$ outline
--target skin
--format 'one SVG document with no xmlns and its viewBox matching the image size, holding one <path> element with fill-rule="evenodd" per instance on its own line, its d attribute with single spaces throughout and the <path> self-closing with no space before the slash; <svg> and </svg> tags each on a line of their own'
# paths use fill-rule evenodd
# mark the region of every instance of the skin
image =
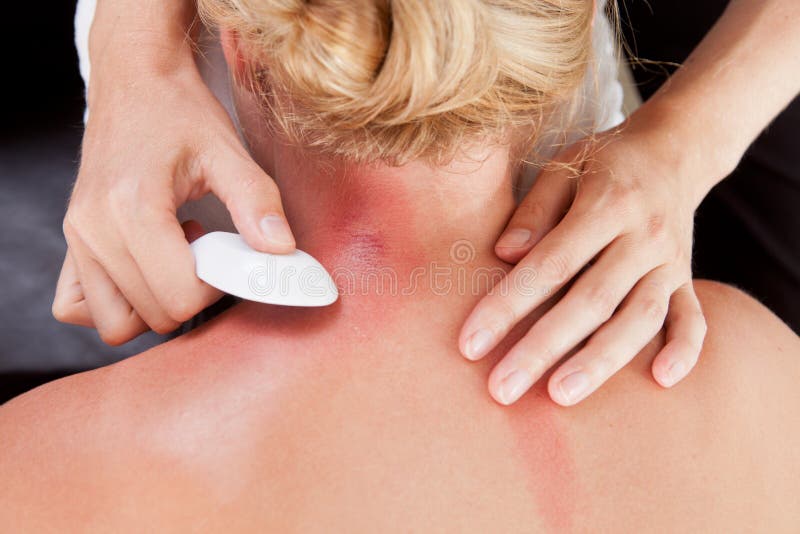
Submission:
<svg viewBox="0 0 800 534">
<path fill-rule="evenodd" d="M 800 512 L 793 504 L 800 489 L 800 431 L 787 423 L 800 417 L 800 340 L 761 305 L 732 288 L 706 281 L 695 284 L 710 324 L 703 357 L 694 374 L 668 395 L 649 376 L 651 361 L 665 340 L 660 335 L 594 397 L 569 411 L 552 402 L 541 385 L 513 407 L 502 407 L 483 394 L 488 372 L 509 346 L 502 346 L 481 362 L 465 366 L 455 346 L 459 326 L 487 289 L 442 292 L 423 278 L 412 292 L 343 291 L 339 301 L 328 308 L 294 309 L 243 303 L 195 331 L 125 361 L 44 386 L 0 407 L 0 520 L 11 530 L 140 531 L 402 531 L 550 532 L 611 531 L 797 531 Z M 347 270 L 360 279 L 379 266 L 392 269 L 402 286 L 416 268 L 437 264 L 471 280 L 480 269 L 511 269 L 493 254 L 493 241 L 514 208 L 512 189 L 514 169 L 503 146 L 480 153 L 482 162 L 432 169 L 416 162 L 402 168 L 338 166 L 259 133 L 246 94 L 240 94 L 240 107 L 258 160 L 269 166 L 279 182 L 298 242 L 331 270 Z M 532 317 L 508 337 L 511 344 L 529 328 Z M 469 244 L 468 256 L 453 253 L 453 243 Z"/>
<path fill-rule="evenodd" d="M 127 0 L 110 2 L 99 0 L 89 44 L 92 63 L 87 102 L 89 117 L 84 135 L 80 170 L 62 226 L 68 245 L 52 308 L 54 316 L 61 321 L 96 328 L 102 340 L 112 345 L 121 344 L 150 329 L 167 334 L 221 297 L 221 293 L 195 277 L 193 256 L 176 215 L 179 206 L 212 192 L 225 203 L 240 234 L 253 249 L 276 253 L 291 252 L 296 245 L 284 215 L 279 193 L 272 179 L 253 161 L 242 144 L 226 111 L 203 82 L 193 55 L 191 37 L 197 27 L 194 1 Z"/>
<path fill-rule="evenodd" d="M 518 342 L 492 372 L 489 383 L 493 397 L 506 405 L 516 401 L 554 365 L 558 368 L 549 376 L 548 391 L 554 401 L 566 406 L 582 401 L 631 360 L 663 324 L 669 341 L 653 362 L 652 375 L 663 387 L 671 387 L 689 373 L 697 360 L 706 330 L 703 312 L 692 285 L 691 258 L 694 211 L 711 188 L 731 172 L 754 139 L 800 91 L 800 3 L 792 0 L 734 0 L 708 35 L 671 79 L 620 128 L 567 149 L 558 159 L 579 168 L 578 173 L 558 169 L 543 173 L 509 222 L 495 249 L 498 256 L 522 269 L 537 271 L 540 290 L 535 296 L 512 291 L 502 295 L 493 293 L 481 300 L 465 322 L 459 337 L 459 348 L 467 359 L 479 359 L 490 350 L 520 321 L 543 303 L 545 295 L 571 285 L 562 300 Z M 565 355 L 583 343 L 583 349 L 559 365 Z"/>
<path fill-rule="evenodd" d="M 686 376 L 698 357 L 707 325 L 691 282 L 692 213 L 709 189 L 732 170 L 748 145 L 800 89 L 800 34 L 795 30 L 800 8 L 793 0 L 733 0 L 725 14 L 673 79 L 617 131 L 567 150 L 560 158 L 574 162 L 577 151 L 591 156 L 569 186 L 560 172 L 545 172 L 510 221 L 494 250 L 500 259 L 540 272 L 538 297 L 511 292 L 482 299 L 464 323 L 457 342 L 461 352 L 470 359 L 481 358 L 549 294 L 574 282 L 562 301 L 510 351 L 488 380 L 493 397 L 504 403 L 514 402 L 568 352 L 588 340 L 584 348 L 552 374 L 547 391 L 556 402 L 569 406 L 586 397 L 623 366 L 666 324 L 669 342 L 653 363 L 653 376 L 667 388 Z M 87 126 L 81 169 L 64 223 L 68 249 L 53 304 L 53 314 L 61 321 L 97 328 L 101 338 L 111 344 L 126 342 L 148 328 L 167 333 L 220 296 L 194 277 L 188 245 L 174 215 L 179 204 L 210 191 L 225 201 L 242 236 L 256 249 L 281 253 L 295 247 L 274 182 L 245 153 L 227 116 L 200 79 L 189 45 L 195 4 L 188 0 L 165 3 L 161 0 L 100 2 L 90 36 L 93 71 L 89 91 L 90 120 Z M 135 152 L 128 148 L 160 131 L 158 140 Z M 485 331 L 482 344 L 474 343 L 477 331 Z M 515 385 L 506 382 L 509 374 L 518 376 Z M 630 310 L 645 309 L 644 319 Z M 583 269 L 600 254 L 594 267 Z"/>
</svg>

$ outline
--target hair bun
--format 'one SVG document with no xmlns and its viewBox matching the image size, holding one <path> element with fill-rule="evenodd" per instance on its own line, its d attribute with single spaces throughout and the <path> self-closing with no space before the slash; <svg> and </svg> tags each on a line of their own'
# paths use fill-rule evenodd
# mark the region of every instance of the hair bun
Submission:
<svg viewBox="0 0 800 534">
<path fill-rule="evenodd" d="M 238 32 L 248 60 L 255 71 L 275 123 L 295 141 L 356 160 L 380 159 L 400 163 L 411 158 L 426 157 L 440 159 L 449 157 L 466 138 L 501 136 L 522 125 L 532 125 L 546 104 L 575 87 L 585 71 L 590 39 L 591 2 L 580 0 L 466 0 L 439 2 L 420 0 L 199 0 L 200 11 L 206 21 Z"/>
</svg>

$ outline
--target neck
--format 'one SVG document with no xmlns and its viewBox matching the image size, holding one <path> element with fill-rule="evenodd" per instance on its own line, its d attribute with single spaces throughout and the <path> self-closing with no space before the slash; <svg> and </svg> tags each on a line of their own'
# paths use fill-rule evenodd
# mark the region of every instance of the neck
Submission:
<svg viewBox="0 0 800 534">
<path fill-rule="evenodd" d="M 434 168 L 415 162 L 398 168 L 383 165 L 349 166 L 326 162 L 303 150 L 280 144 L 262 129 L 264 122 L 259 113 L 243 111 L 257 107 L 238 106 L 239 116 L 254 159 L 277 181 L 287 216 L 300 249 L 314 255 L 331 274 L 340 291 L 340 298 L 334 305 L 315 309 L 291 309 L 249 304 L 241 305 L 235 316 L 248 332 L 259 332 L 268 324 L 270 333 L 323 332 L 343 319 L 350 322 L 358 335 L 359 325 L 369 325 L 381 318 L 385 324 L 407 324 L 403 320 L 387 321 L 388 314 L 409 313 L 418 318 L 436 316 L 440 333 L 452 344 L 466 311 L 510 269 L 494 254 L 494 245 L 515 207 L 513 189 L 515 166 L 509 164 L 509 150 L 495 147 L 479 157 Z"/>
<path fill-rule="evenodd" d="M 278 183 L 288 218 L 297 238 L 299 247 L 315 256 L 329 271 L 347 276 L 361 277 L 385 270 L 405 278 L 435 263 L 441 266 L 463 265 L 468 268 L 499 264 L 493 252 L 494 244 L 514 207 L 511 173 L 507 149 L 494 149 L 469 162 L 459 161 L 444 167 L 432 168 L 416 161 L 401 167 L 388 167 L 383 165 L 357 166 L 323 163 L 301 150 L 279 146 L 271 154 L 269 167 Z"/>
<path fill-rule="evenodd" d="M 467 269 L 491 266 L 506 266 L 494 255 L 494 245 L 515 207 L 512 174 L 517 170 L 509 162 L 509 150 L 505 147 L 493 147 L 480 154 L 439 167 L 431 167 L 417 161 L 400 167 L 390 167 L 380 164 L 356 166 L 327 161 L 302 149 L 282 144 L 266 131 L 261 108 L 251 101 L 249 94 L 238 91 L 237 110 L 254 158 L 277 181 L 288 219 L 297 240 L 298 247 L 314 256 L 331 272 L 338 271 L 357 278 L 376 270 L 388 270 L 404 279 L 433 264 L 451 267 L 454 263 Z M 430 286 L 429 276 L 416 285 Z"/>
</svg>

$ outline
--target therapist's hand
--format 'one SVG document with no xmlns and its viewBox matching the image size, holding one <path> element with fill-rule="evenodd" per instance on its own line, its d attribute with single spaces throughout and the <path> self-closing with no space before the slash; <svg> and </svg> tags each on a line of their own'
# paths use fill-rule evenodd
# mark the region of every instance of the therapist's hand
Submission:
<svg viewBox="0 0 800 534">
<path fill-rule="evenodd" d="M 113 80 L 108 84 L 91 82 L 89 100 L 90 115 L 83 141 L 81 165 L 63 225 L 68 247 L 52 308 L 54 316 L 61 321 L 97 328 L 102 339 L 109 344 L 122 344 L 150 328 L 160 333 L 169 332 L 219 298 L 221 293 L 200 281 L 195 274 L 194 259 L 184 232 L 176 217 L 176 210 L 187 201 L 212 191 L 225 203 L 239 232 L 252 248 L 267 252 L 286 253 L 295 249 L 294 238 L 285 219 L 277 186 L 250 157 L 239 139 L 225 110 L 205 85 L 195 67 L 151 75 L 141 74 L 134 80 Z"/>
<path fill-rule="evenodd" d="M 694 211 L 706 192 L 696 174 L 703 170 L 684 157 L 659 130 L 629 125 L 567 149 L 558 159 L 562 162 L 575 162 L 571 169 L 563 166 L 544 171 L 517 210 L 496 245 L 496 255 L 517 266 L 475 307 L 460 333 L 460 350 L 468 359 L 477 360 L 493 349 L 518 322 L 564 287 L 566 292 L 503 357 L 490 374 L 489 387 L 492 396 L 503 405 L 513 403 L 561 359 L 577 349 L 549 378 L 548 388 L 551 398 L 560 405 L 572 405 L 583 400 L 634 357 L 666 325 L 666 343 L 653 361 L 652 372 L 657 382 L 666 388 L 676 384 L 692 369 L 700 352 L 707 327 L 692 284 L 691 259 Z"/>
</svg>

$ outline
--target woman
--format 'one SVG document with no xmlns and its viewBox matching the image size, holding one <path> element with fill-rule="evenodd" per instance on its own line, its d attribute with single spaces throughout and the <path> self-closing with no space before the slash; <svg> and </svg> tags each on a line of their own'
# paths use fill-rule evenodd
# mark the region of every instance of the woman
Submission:
<svg viewBox="0 0 800 534">
<path fill-rule="evenodd" d="M 800 489 L 800 430 L 784 423 L 800 417 L 800 344 L 790 330 L 756 302 L 729 287 L 697 282 L 710 328 L 699 368 L 672 395 L 663 394 L 649 378 L 648 367 L 666 339 L 660 334 L 608 386 L 574 409 L 564 410 L 548 400 L 543 386 L 506 410 L 480 394 L 489 368 L 509 346 L 499 346 L 484 362 L 464 366 L 455 344 L 461 322 L 492 283 L 491 275 L 510 271 L 493 253 L 493 240 L 515 208 L 514 190 L 524 146 L 539 133 L 534 122 L 519 122 L 581 81 L 581 37 L 555 86 L 518 87 L 509 74 L 476 99 L 467 98 L 475 72 L 524 57 L 524 68 L 541 68 L 546 42 L 560 29 L 545 25 L 533 39 L 541 48 L 510 47 L 502 56 L 487 55 L 467 43 L 505 38 L 507 26 L 488 23 L 481 3 L 471 11 L 382 9 L 381 3 L 320 1 L 297 10 L 279 1 L 226 3 L 204 0 L 206 17 L 221 27 L 226 58 L 236 82 L 236 108 L 254 157 L 277 180 L 299 244 L 347 282 L 339 302 L 325 309 L 289 309 L 242 303 L 196 331 L 121 363 L 53 383 L 11 402 L 0 410 L 0 515 L 13 530 L 36 530 L 51 526 L 111 530 L 404 531 L 737 530 L 797 531 L 800 520 L 793 498 Z M 657 293 L 666 289 L 655 280 L 636 288 L 634 297 L 619 311 L 654 332 L 660 327 Z M 367 100 L 360 93 L 377 61 L 393 81 L 381 100 Z M 507 11 L 515 24 L 535 24 L 542 16 L 535 9 Z M 380 57 L 387 37 L 407 44 L 394 57 Z M 391 274 L 397 290 L 370 283 L 375 270 Z M 409 107 L 392 105 L 408 93 L 426 95 Z M 508 345 L 519 340 L 535 316 L 510 333 Z M 461 34 L 441 40 L 443 27 L 463 27 Z M 542 291 L 535 276 L 516 288 Z M 449 95 L 438 93 L 444 79 L 460 90 Z M 328 50 L 350 61 L 328 64 Z M 467 121 L 475 114 L 495 120 Z M 429 58 L 440 64 L 426 73 Z"/>
<path fill-rule="evenodd" d="M 692 214 L 708 190 L 731 172 L 751 141 L 800 90 L 795 52 L 800 46 L 796 25 L 800 7 L 790 0 L 750 0 L 734 3 L 670 83 L 644 105 L 623 128 L 588 144 L 603 147 L 581 169 L 579 198 L 558 171 L 545 173 L 523 202 L 495 247 L 499 258 L 541 271 L 555 290 L 576 281 L 561 303 L 505 358 L 504 371 L 554 365 L 569 350 L 588 339 L 605 339 L 607 352 L 616 337 L 627 347 L 604 374 L 586 374 L 582 358 L 567 363 L 559 377 L 572 377 L 573 398 L 555 395 L 553 400 L 565 405 L 581 401 L 635 355 L 648 334 L 618 313 L 619 305 L 651 271 L 669 271 L 668 291 L 662 296 L 670 342 L 654 362 L 653 375 L 662 386 L 671 387 L 691 370 L 701 346 L 706 327 L 691 282 Z M 295 246 L 273 181 L 255 166 L 237 141 L 233 128 L 218 103 L 200 81 L 188 37 L 194 35 L 193 0 L 100 3 L 89 43 L 94 55 L 88 106 L 97 110 L 87 126 L 82 165 L 65 222 L 69 247 L 52 311 L 60 320 L 95 327 L 103 339 L 116 345 L 150 328 L 160 332 L 170 331 L 220 296 L 192 276 L 192 259 L 174 214 L 181 202 L 211 190 L 225 202 L 239 231 L 255 249 L 286 253 Z M 500 341 L 521 317 L 542 304 L 542 298 L 511 292 L 502 297 L 488 296 L 465 323 L 459 346 L 466 358 L 479 358 Z M 162 132 L 158 142 L 130 149 L 152 135 L 153 128 Z M 521 391 L 540 377 L 534 374 L 520 382 Z M 558 2 L 549 2 L 548 16 L 557 16 Z M 153 210 L 152 197 L 171 199 Z M 601 14 L 595 17 L 597 34 L 605 23 Z M 562 156 L 570 161 L 585 143 Z M 83 0 L 81 6 L 91 11 L 94 1 Z"/>
</svg>

